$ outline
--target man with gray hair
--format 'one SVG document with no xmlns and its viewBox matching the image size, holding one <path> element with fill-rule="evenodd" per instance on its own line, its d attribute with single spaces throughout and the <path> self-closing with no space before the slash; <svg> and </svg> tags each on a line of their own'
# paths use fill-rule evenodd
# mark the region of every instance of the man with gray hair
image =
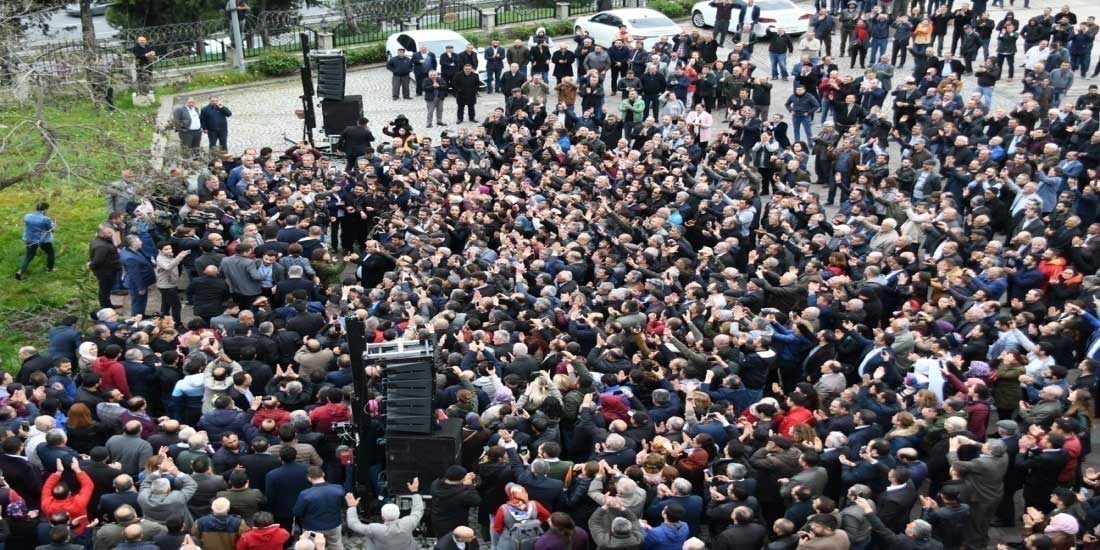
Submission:
<svg viewBox="0 0 1100 550">
<path fill-rule="evenodd" d="M 197 489 L 197 484 L 188 474 L 182 473 L 171 458 L 167 456 L 166 450 L 161 450 L 163 459 L 157 471 L 147 476 L 142 482 L 138 497 L 138 503 L 147 519 L 163 524 L 173 518 L 180 519 L 189 530 L 193 520 L 187 504 Z M 173 483 L 169 478 L 173 479 L 177 488 L 173 488 Z"/>
<path fill-rule="evenodd" d="M 166 528 L 159 523 L 139 517 L 134 507 L 128 504 L 123 504 L 114 511 L 114 523 L 106 523 L 95 532 L 93 546 L 93 550 L 108 550 L 114 548 L 125 540 L 124 531 L 134 525 L 141 529 L 143 540 L 151 540 L 158 535 L 167 532 Z"/>
<path fill-rule="evenodd" d="M 882 547 L 892 547 L 902 550 L 914 550 L 918 548 L 931 548 L 933 543 L 931 539 L 932 527 L 928 522 L 921 519 L 911 521 L 906 526 L 903 534 L 896 534 L 883 524 L 882 520 L 878 518 L 870 500 L 864 497 L 855 498 L 855 502 L 865 514 L 867 519 L 870 523 L 873 532 L 882 542 Z"/>
<path fill-rule="evenodd" d="M 415 478 L 406 486 L 412 494 L 412 508 L 408 516 L 402 517 L 400 510 L 396 504 L 390 503 L 383 505 L 381 509 L 382 523 L 363 524 L 360 520 L 358 514 L 359 499 L 349 492 L 345 496 L 347 506 L 346 516 L 349 529 L 368 538 L 372 549 L 379 550 L 414 550 L 420 547 L 411 534 L 420 522 L 425 510 L 423 498 L 418 494 L 419 479 Z"/>
<path fill-rule="evenodd" d="M 970 530 L 967 545 L 974 548 L 985 548 L 989 542 L 988 531 L 995 512 L 1004 494 L 1004 477 L 1008 467 L 1008 460 L 1004 443 L 996 439 L 991 439 L 982 445 L 964 436 L 951 436 L 949 444 L 948 461 L 962 479 L 964 486 L 960 500 L 970 506 Z M 981 445 L 981 453 L 978 458 L 964 461 L 958 458 L 958 449 L 964 445 Z"/>
<path fill-rule="evenodd" d="M 1061 399 L 1064 393 L 1060 386 L 1048 385 L 1039 391 L 1039 401 L 1033 405 L 1024 401 L 1020 401 L 1020 417 L 1027 425 L 1038 425 L 1046 429 L 1050 427 L 1051 423 L 1062 415 L 1063 409 Z"/>
<path fill-rule="evenodd" d="M 240 516 L 230 514 L 231 501 L 223 496 L 213 500 L 211 504 L 211 513 L 196 520 L 192 533 L 197 537 L 204 548 L 221 548 L 236 547 L 238 538 L 250 528 Z"/>
</svg>

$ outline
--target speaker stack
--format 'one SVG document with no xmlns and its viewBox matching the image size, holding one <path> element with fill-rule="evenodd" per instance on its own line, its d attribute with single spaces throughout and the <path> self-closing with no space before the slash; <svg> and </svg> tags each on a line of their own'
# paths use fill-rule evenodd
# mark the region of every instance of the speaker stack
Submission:
<svg viewBox="0 0 1100 550">
<path fill-rule="evenodd" d="M 361 95 L 346 95 L 341 101 L 327 100 L 321 102 L 323 121 L 323 128 L 326 135 L 339 135 L 349 126 L 355 126 L 363 114 L 363 104 Z"/>
<path fill-rule="evenodd" d="M 345 95 L 346 75 L 346 65 L 344 51 L 336 50 L 324 50 L 315 52 L 313 57 L 317 68 L 317 96 L 326 101 L 342 101 Z"/>
<path fill-rule="evenodd" d="M 365 365 L 382 366 L 382 390 L 383 396 L 382 417 L 385 430 L 384 438 L 388 492 L 396 495 L 407 494 L 407 483 L 418 477 L 421 487 L 428 487 L 433 480 L 443 477 L 448 467 L 461 461 L 462 419 L 436 420 L 434 413 L 435 377 L 435 351 L 432 342 L 416 341 L 402 341 L 366 344 L 363 323 L 354 315 L 348 317 L 347 328 L 349 351 L 352 357 L 356 399 L 354 404 L 355 420 L 361 434 L 365 435 L 368 420 L 364 412 L 366 404 L 362 401 L 369 381 L 365 373 Z M 367 445 L 375 444 L 361 435 L 356 464 L 368 464 L 364 458 Z M 357 468 L 356 479 L 361 486 L 368 485 L 366 468 Z"/>
</svg>

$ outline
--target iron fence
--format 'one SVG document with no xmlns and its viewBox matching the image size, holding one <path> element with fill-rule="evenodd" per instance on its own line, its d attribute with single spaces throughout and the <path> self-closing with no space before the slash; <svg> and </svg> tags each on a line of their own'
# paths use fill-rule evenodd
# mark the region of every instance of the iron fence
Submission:
<svg viewBox="0 0 1100 550">
<path fill-rule="evenodd" d="M 627 6 L 627 0 L 571 0 L 569 8 L 569 16 L 588 14 L 611 9 L 623 8 Z"/>
<path fill-rule="evenodd" d="M 495 8 L 495 21 L 497 25 L 503 25 L 548 19 L 552 19 L 556 17 L 556 10 L 554 6 L 544 7 L 522 4 L 506 3 L 500 5 Z"/>
<path fill-rule="evenodd" d="M 482 10 L 470 4 L 441 2 L 438 6 L 416 17 L 416 29 L 447 29 L 457 31 L 479 29 L 481 26 Z"/>
</svg>

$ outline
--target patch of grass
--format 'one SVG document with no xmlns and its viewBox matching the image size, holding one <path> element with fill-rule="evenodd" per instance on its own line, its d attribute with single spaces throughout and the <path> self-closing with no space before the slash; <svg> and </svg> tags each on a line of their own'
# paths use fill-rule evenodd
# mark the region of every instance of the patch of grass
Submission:
<svg viewBox="0 0 1100 550">
<path fill-rule="evenodd" d="M 10 252 L 0 257 L 0 348 L 0 368 L 14 372 L 19 366 L 16 352 L 19 346 L 31 344 L 45 350 L 47 328 L 62 315 L 73 314 L 84 320 L 96 305 L 94 277 L 86 271 L 87 247 L 98 224 L 106 218 L 105 194 L 99 184 L 116 180 L 123 168 L 136 168 L 148 159 L 148 148 L 152 138 L 155 107 L 134 107 L 129 97 L 124 95 L 117 100 L 118 110 L 112 113 L 96 109 L 90 102 L 70 99 L 53 101 L 45 108 L 45 118 L 52 127 L 58 128 L 60 147 L 77 177 L 68 177 L 55 171 L 46 172 L 27 181 L 0 191 L 0 216 L 5 222 L 0 229 L 0 247 Z M 39 199 L 50 203 L 49 213 L 58 224 L 53 238 L 57 256 L 56 273 L 45 273 L 45 256 L 41 252 L 31 265 L 24 281 L 15 281 L 14 276 L 23 255 L 22 220 Z M 35 166 L 43 151 L 43 143 L 28 129 L 21 141 L 9 143 L 0 160 L 0 174 L 16 174 Z M 13 106 L 0 110 L 0 132 L 29 119 L 29 107 Z"/>
</svg>

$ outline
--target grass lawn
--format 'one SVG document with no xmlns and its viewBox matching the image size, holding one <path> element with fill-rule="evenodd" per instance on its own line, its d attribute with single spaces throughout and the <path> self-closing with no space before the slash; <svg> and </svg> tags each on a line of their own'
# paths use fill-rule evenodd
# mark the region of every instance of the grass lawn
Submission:
<svg viewBox="0 0 1100 550">
<path fill-rule="evenodd" d="M 13 372 L 19 365 L 17 350 L 21 345 L 32 344 L 44 350 L 47 327 L 66 314 L 77 314 L 84 322 L 95 305 L 95 279 L 83 268 L 87 258 L 87 247 L 97 225 L 106 218 L 105 194 L 97 184 L 116 180 L 122 169 L 146 160 L 152 136 L 156 107 L 134 108 L 128 94 L 123 94 L 114 113 L 96 110 L 89 102 L 76 99 L 54 100 L 46 108 L 46 121 L 60 130 L 61 148 L 77 177 L 68 177 L 59 173 L 48 173 L 0 191 L 0 248 L 8 252 L 0 257 L 0 368 Z M 44 255 L 40 253 L 31 266 L 24 281 L 13 278 L 23 254 L 22 219 L 41 198 L 50 203 L 49 213 L 58 224 L 54 240 L 57 257 L 57 272 L 46 274 Z M 0 174 L 8 175 L 21 172 L 38 161 L 43 150 L 41 143 L 29 129 L 8 143 L 0 157 Z M 29 118 L 30 107 L 15 106 L 0 109 L 0 135 L 6 135 L 13 126 Z M 132 153 L 128 159 L 122 152 Z"/>
</svg>

